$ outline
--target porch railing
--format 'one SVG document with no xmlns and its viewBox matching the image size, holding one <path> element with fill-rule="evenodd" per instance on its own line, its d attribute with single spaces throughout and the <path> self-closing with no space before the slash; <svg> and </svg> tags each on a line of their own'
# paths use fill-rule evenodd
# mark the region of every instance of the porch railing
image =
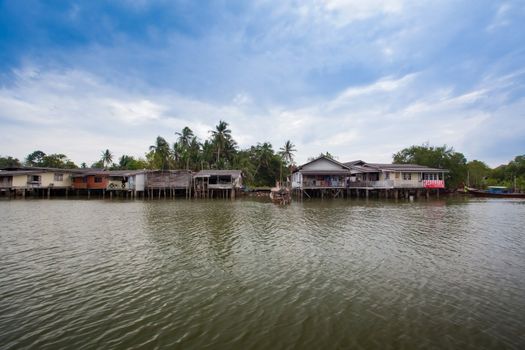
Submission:
<svg viewBox="0 0 525 350">
<path fill-rule="evenodd" d="M 349 188 L 357 188 L 361 187 L 374 188 L 393 188 L 395 183 L 391 180 L 382 180 L 380 181 L 363 181 L 349 182 Z"/>
</svg>

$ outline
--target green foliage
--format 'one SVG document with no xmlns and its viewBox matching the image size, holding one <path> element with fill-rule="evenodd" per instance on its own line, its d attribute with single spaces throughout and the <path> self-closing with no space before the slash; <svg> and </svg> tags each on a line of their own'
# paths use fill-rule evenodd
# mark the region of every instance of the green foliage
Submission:
<svg viewBox="0 0 525 350">
<path fill-rule="evenodd" d="M 173 159 L 169 144 L 164 138 L 158 136 L 154 145 L 150 146 L 150 152 L 146 154 L 146 158 L 148 161 L 150 168 L 154 168 L 163 170 L 170 169 L 173 163 Z"/>
<path fill-rule="evenodd" d="M 474 160 L 467 163 L 468 174 L 466 183 L 470 185 L 469 186 L 477 188 L 482 188 L 486 182 L 487 178 L 491 175 L 491 169 L 488 165 L 481 161 L 477 160 Z"/>
<path fill-rule="evenodd" d="M 467 170 L 466 158 L 462 153 L 456 152 L 451 146 L 450 148 L 445 145 L 440 147 L 430 146 L 427 144 L 419 146 L 415 145 L 404 149 L 393 155 L 393 163 L 402 164 L 414 164 L 423 165 L 431 167 L 450 170 L 445 175 L 445 183 L 447 188 L 457 188 L 461 186 L 466 182 Z"/>
<path fill-rule="evenodd" d="M 28 155 L 26 158 L 25 165 L 28 166 L 42 166 L 43 159 L 46 155 L 43 151 L 37 150 Z"/>
<path fill-rule="evenodd" d="M 12 156 L 8 156 L 6 157 L 0 157 L 0 170 L 1 168 L 14 167 L 20 167 L 21 165 L 20 161 L 16 158 L 10 157 Z"/>
<path fill-rule="evenodd" d="M 485 183 L 489 186 L 494 185 L 506 186 L 513 189 L 516 184 L 516 189 L 520 189 L 521 191 L 525 191 L 525 155 L 519 155 L 506 165 L 502 165 L 492 170 L 490 176 Z"/>
<path fill-rule="evenodd" d="M 148 163 L 146 160 L 142 159 L 136 159 L 132 156 L 124 155 L 120 157 L 119 162 L 116 166 L 115 168 L 119 170 L 138 170 L 145 169 L 148 167 Z"/>
<path fill-rule="evenodd" d="M 66 155 L 58 153 L 56 154 L 50 154 L 48 155 L 42 151 L 38 150 L 29 154 L 26 158 L 25 166 L 46 167 L 55 168 L 70 169 L 79 168 L 75 163 L 68 159 Z"/>
<path fill-rule="evenodd" d="M 295 145 L 289 140 L 287 140 L 284 146 L 280 148 L 280 149 L 279 153 L 286 164 L 290 166 L 294 164 L 294 154 L 297 150 L 295 149 Z"/>
<path fill-rule="evenodd" d="M 108 166 L 112 164 L 113 160 L 113 156 L 109 149 L 106 149 L 106 150 L 102 152 L 101 159 L 103 166 L 103 168 L 107 168 Z"/>
</svg>

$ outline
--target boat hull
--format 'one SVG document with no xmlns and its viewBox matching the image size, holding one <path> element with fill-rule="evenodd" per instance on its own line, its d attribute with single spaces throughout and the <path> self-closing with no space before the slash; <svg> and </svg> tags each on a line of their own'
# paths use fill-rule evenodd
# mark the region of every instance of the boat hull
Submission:
<svg viewBox="0 0 525 350">
<path fill-rule="evenodd" d="M 498 198 L 525 198 L 525 193 L 493 193 L 485 191 L 474 189 L 470 189 L 470 188 L 466 190 L 468 193 L 473 195 L 476 197 Z"/>
</svg>

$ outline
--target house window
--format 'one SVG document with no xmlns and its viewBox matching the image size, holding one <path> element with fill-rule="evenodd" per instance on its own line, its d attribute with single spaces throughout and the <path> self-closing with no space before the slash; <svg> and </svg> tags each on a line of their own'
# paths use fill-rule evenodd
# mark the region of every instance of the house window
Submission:
<svg viewBox="0 0 525 350">
<path fill-rule="evenodd" d="M 399 179 L 399 173 L 395 173 L 395 178 L 398 179 Z"/>
<path fill-rule="evenodd" d="M 423 175 L 423 179 L 426 180 L 439 180 L 440 178 L 439 174 L 435 173 L 424 173 Z"/>
<path fill-rule="evenodd" d="M 385 179 L 388 180 L 390 179 L 390 173 L 389 172 L 385 172 Z"/>
<path fill-rule="evenodd" d="M 411 175 L 413 174 L 409 173 L 403 173 L 403 180 L 411 180 Z"/>
<path fill-rule="evenodd" d="M 63 181 L 63 174 L 59 173 L 55 173 L 54 176 L 54 181 Z"/>
<path fill-rule="evenodd" d="M 95 177 L 94 180 L 95 183 L 102 183 L 102 177 Z"/>
</svg>

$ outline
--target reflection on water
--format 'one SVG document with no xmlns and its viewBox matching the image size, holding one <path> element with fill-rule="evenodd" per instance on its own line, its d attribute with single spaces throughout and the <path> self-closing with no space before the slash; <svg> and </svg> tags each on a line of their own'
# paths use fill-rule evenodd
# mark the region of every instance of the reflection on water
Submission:
<svg viewBox="0 0 525 350">
<path fill-rule="evenodd" d="M 218 201 L 154 201 L 146 202 L 72 201 L 0 201 L 0 340 L 4 349 L 37 348 L 228 348 L 418 348 L 521 348 L 525 343 L 525 241 L 522 234 L 525 223 L 525 201 L 471 200 L 404 202 L 364 200 L 308 201 L 283 207 L 256 200 Z"/>
</svg>

